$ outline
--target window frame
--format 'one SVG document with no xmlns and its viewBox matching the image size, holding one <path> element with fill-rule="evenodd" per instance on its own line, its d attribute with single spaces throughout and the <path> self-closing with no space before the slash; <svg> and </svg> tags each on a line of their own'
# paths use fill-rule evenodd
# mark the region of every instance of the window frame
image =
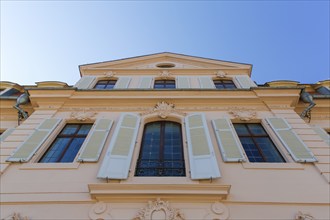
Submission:
<svg viewBox="0 0 330 220">
<path fill-rule="evenodd" d="M 238 89 L 237 85 L 233 79 L 229 78 L 213 78 L 212 80 L 215 87 L 215 89 L 221 90 L 224 89 L 222 90 L 234 89 Z M 225 88 L 226 87 L 222 88 L 218 88 L 216 83 L 214 82 L 217 81 L 231 81 L 231 83 L 227 83 L 230 84 L 231 86 L 231 84 L 235 86 L 234 88 Z M 221 85 L 226 85 L 226 83 L 221 82 L 223 83 Z"/>
<path fill-rule="evenodd" d="M 133 176 L 139 178 L 155 178 L 159 177 L 166 178 L 186 178 L 188 173 L 187 170 L 187 163 L 186 165 L 187 159 L 185 145 L 186 139 L 184 135 L 185 135 L 183 129 L 184 129 L 184 125 L 181 121 L 173 120 L 152 120 L 144 123 L 140 128 L 141 128 L 140 143 L 141 143 L 138 150 L 134 157 L 135 158 L 134 169 Z M 141 175 L 137 175 L 137 170 L 139 169 L 138 164 L 140 160 L 141 157 L 140 157 L 143 150 L 145 138 L 144 139 L 145 134 L 146 126 L 153 123 L 157 123 L 159 122 L 161 123 L 160 134 L 160 141 L 159 160 L 156 161 L 160 161 L 163 159 L 164 155 L 164 144 L 165 126 L 166 122 L 171 122 L 176 124 L 180 126 L 179 133 L 180 131 L 181 141 L 181 151 L 182 157 L 180 161 L 182 162 L 184 167 L 182 168 L 183 172 L 183 175 L 179 176 L 175 176 L 169 175 L 170 176 L 162 175 L 147 176 Z M 167 169 L 163 167 L 162 167 L 161 169 Z M 153 169 L 157 169 L 159 168 L 155 168 Z M 163 123 L 163 128 L 162 126 Z"/>
<path fill-rule="evenodd" d="M 170 79 L 166 79 L 158 78 L 159 79 L 154 79 L 153 83 L 153 87 L 151 88 L 158 90 L 167 90 L 174 89 L 178 88 L 176 86 L 176 80 L 171 78 Z M 174 87 L 172 88 L 173 87 L 169 88 L 170 87 L 155 88 L 155 87 L 157 83 L 157 81 L 162 81 L 166 82 L 166 81 L 170 82 L 169 81 L 173 82 Z M 165 85 L 172 85 L 170 84 L 165 83 L 161 85 L 167 86 Z"/>
<path fill-rule="evenodd" d="M 116 84 L 118 81 L 118 79 L 116 78 L 109 78 L 105 79 L 101 78 L 102 79 L 97 79 L 95 84 L 93 85 L 93 89 L 100 90 L 112 90 L 114 89 Z M 114 80 L 114 83 L 112 87 L 110 88 L 96 88 L 96 86 L 97 86 L 99 82 L 101 82 L 102 81 L 107 81 L 107 84 L 105 84 L 105 87 L 109 85 L 109 82 L 113 82 Z"/>
</svg>

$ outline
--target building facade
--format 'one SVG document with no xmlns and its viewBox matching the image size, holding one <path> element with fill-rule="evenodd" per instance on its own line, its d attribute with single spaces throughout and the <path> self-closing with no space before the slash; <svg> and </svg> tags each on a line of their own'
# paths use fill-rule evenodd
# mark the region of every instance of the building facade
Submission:
<svg viewBox="0 0 330 220">
<path fill-rule="evenodd" d="M 330 81 L 326 80 L 312 84 L 301 84 L 295 81 L 279 80 L 257 85 L 251 78 L 252 65 L 170 53 L 156 54 L 79 66 L 81 78 L 74 86 L 55 81 L 38 82 L 33 86 L 23 86 L 9 82 L 0 82 L 1 132 L 1 219 L 86 219 L 98 220 L 105 219 L 163 220 L 202 219 L 330 219 L 330 149 L 329 145 L 330 117 Z"/>
</svg>

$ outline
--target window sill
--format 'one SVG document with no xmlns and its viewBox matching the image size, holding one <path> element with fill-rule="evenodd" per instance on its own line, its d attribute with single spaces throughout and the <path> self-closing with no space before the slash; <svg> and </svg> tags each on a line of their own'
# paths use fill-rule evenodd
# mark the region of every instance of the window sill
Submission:
<svg viewBox="0 0 330 220">
<path fill-rule="evenodd" d="M 297 163 L 241 163 L 243 167 L 243 168 L 248 169 L 265 169 L 282 170 L 303 170 L 304 168 L 305 167 L 301 164 Z"/>
<path fill-rule="evenodd" d="M 19 168 L 22 170 L 59 170 L 74 169 L 78 169 L 80 163 L 25 163 Z"/>
</svg>

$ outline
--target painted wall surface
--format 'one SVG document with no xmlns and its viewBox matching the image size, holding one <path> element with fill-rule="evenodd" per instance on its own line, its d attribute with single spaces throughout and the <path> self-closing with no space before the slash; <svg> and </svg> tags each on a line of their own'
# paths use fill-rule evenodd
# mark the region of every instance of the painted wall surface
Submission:
<svg viewBox="0 0 330 220">
<path fill-rule="evenodd" d="M 0 157 L 1 167 L 0 219 L 173 219 L 330 219 L 330 150 L 328 133 L 322 136 L 313 128 L 318 127 L 329 132 L 329 95 L 314 96 L 315 106 L 307 117 L 300 117 L 301 112 L 310 105 L 299 98 L 303 88 L 312 94 L 315 84 L 307 85 L 284 81 L 257 86 L 251 79 L 251 65 L 219 61 L 167 53 L 160 54 L 80 66 L 82 78 L 74 87 L 60 82 L 44 82 L 34 86 L 20 88 L 29 94 L 30 102 L 20 107 L 29 113 L 29 118 L 17 121 L 17 111 L 11 107 L 16 103 L 16 99 L 0 96 L 1 120 L 0 126 L 1 132 L 15 127 L 9 135 L 1 139 Z M 144 127 L 149 121 L 176 121 L 182 125 L 183 149 L 186 173 L 185 177 L 138 177 L 134 175 L 140 151 Z M 243 149 L 244 161 L 225 162 L 212 122 L 212 120 L 228 118 L 233 123 L 260 123 L 266 131 L 285 160 L 285 163 L 250 163 Z M 95 162 L 79 161 L 79 156 L 83 153 L 81 148 L 73 163 L 38 163 L 58 134 L 67 123 L 93 123 L 101 119 L 111 119 L 113 123 L 105 139 L 100 156 Z M 221 177 L 217 178 L 205 178 L 193 180 L 190 174 L 200 167 L 191 167 L 190 138 L 187 127 L 187 117 L 201 113 L 205 119 L 204 131 L 208 131 L 207 137 L 211 147 L 210 157 L 214 157 Z M 112 158 L 110 149 L 117 134 L 124 113 L 134 114 L 139 120 L 132 149 L 128 156 L 127 178 L 98 178 L 102 165 Z M 316 160 L 315 162 L 297 162 L 276 132 L 269 123 L 268 118 L 283 118 Z M 46 119 L 62 119 L 26 162 L 9 162 L 22 144 L 26 142 Z M 92 89 L 98 80 L 114 79 L 118 81 L 124 77 L 117 89 L 106 90 Z M 156 79 L 175 79 L 177 84 L 176 89 L 157 90 L 152 88 Z M 236 84 L 236 89 L 219 90 L 211 87 L 214 79 L 230 79 Z M 160 68 L 156 66 L 163 63 L 176 65 L 171 68 Z M 316 84 L 328 88 L 329 80 Z"/>
</svg>

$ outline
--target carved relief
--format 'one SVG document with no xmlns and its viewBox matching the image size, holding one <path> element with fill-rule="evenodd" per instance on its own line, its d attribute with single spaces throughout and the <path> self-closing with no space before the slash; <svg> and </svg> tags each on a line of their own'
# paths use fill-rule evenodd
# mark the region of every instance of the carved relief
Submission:
<svg viewBox="0 0 330 220">
<path fill-rule="evenodd" d="M 156 201 L 149 201 L 147 207 L 143 208 L 138 213 L 132 220 L 154 220 L 158 219 L 171 220 L 183 220 L 185 219 L 183 214 L 180 210 L 176 209 L 170 207 L 169 202 L 167 202 L 163 201 L 158 198 Z"/>
<path fill-rule="evenodd" d="M 170 104 L 164 101 L 160 101 L 162 102 L 158 102 L 152 110 L 141 113 L 141 115 L 146 115 L 156 113 L 160 118 L 165 119 L 172 113 L 174 113 L 185 116 L 185 113 L 183 113 L 175 109 L 175 105 L 174 104 Z"/>
<path fill-rule="evenodd" d="M 162 70 L 159 75 L 159 77 L 166 79 L 170 77 L 171 77 L 171 73 L 167 70 Z"/>
<path fill-rule="evenodd" d="M 104 75 L 106 77 L 110 77 L 108 78 L 113 77 L 115 76 L 115 72 L 113 71 L 107 71 L 109 72 L 105 72 Z"/>
<path fill-rule="evenodd" d="M 28 220 L 30 219 L 26 216 L 23 217 L 19 214 L 21 213 L 14 212 L 13 214 L 8 216 L 9 217 L 7 217 L 2 220 Z"/>
<path fill-rule="evenodd" d="M 315 218 L 311 215 L 307 213 L 302 213 L 300 210 L 295 216 L 295 220 L 314 220 Z"/>
<path fill-rule="evenodd" d="M 204 217 L 204 220 L 225 220 L 229 218 L 229 210 L 224 204 L 219 202 L 216 202 L 212 204 L 208 214 L 207 213 Z"/>
<path fill-rule="evenodd" d="M 249 121 L 253 119 L 256 119 L 257 114 L 255 110 L 243 108 L 230 108 L 229 111 L 229 113 L 233 115 L 236 119 L 240 119 L 242 121 Z"/>
<path fill-rule="evenodd" d="M 220 70 L 216 72 L 216 77 L 221 78 L 225 78 L 226 77 L 226 73 Z"/>
<path fill-rule="evenodd" d="M 110 212 L 109 208 L 107 204 L 103 202 L 99 202 L 95 204 L 91 207 L 91 208 L 89 212 L 89 218 L 92 220 L 108 220 L 113 219 L 110 213 Z"/>
<path fill-rule="evenodd" d="M 72 112 L 70 118 L 71 116 L 71 119 L 79 120 L 80 121 L 84 121 L 88 120 L 93 119 L 96 114 L 96 112 L 87 111 L 84 109 L 81 111 Z"/>
</svg>

